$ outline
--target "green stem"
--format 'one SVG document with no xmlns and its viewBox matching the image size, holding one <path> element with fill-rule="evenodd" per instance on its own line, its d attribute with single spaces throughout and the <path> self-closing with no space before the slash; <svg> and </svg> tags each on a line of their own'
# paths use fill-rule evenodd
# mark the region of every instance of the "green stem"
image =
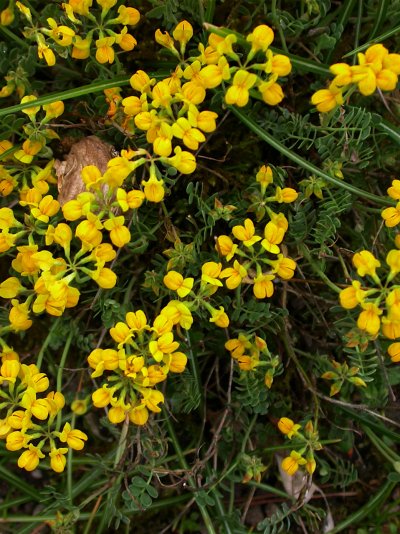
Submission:
<svg viewBox="0 0 400 534">
<path fill-rule="evenodd" d="M 277 0 L 272 0 L 271 5 L 271 13 L 273 21 L 275 26 L 278 30 L 279 35 L 282 45 L 283 49 L 286 54 L 289 52 L 288 49 L 286 42 L 285 36 L 283 31 L 277 14 L 276 5 Z"/>
<path fill-rule="evenodd" d="M 305 257 L 313 271 L 325 282 L 327 286 L 335 292 L 340 294 L 341 289 L 332 282 L 325 274 L 318 265 L 313 259 L 306 246 L 302 245 L 301 244 L 300 248 L 303 255 Z"/>
<path fill-rule="evenodd" d="M 398 483 L 393 481 L 389 480 L 384 484 L 383 484 L 379 491 L 375 493 L 374 497 L 369 500 L 366 505 L 361 508 L 341 522 L 328 532 L 328 534 L 336 534 L 340 532 L 349 527 L 354 527 L 354 525 L 370 514 L 378 509 L 390 495 L 397 484 Z"/>
<path fill-rule="evenodd" d="M 347 190 L 356 195 L 382 205 L 393 205 L 392 201 L 388 199 L 360 189 L 342 180 L 333 177 L 323 171 L 286 147 L 263 129 L 251 118 L 243 111 L 233 106 L 227 106 L 240 120 L 244 124 L 264 141 L 283 155 L 296 163 L 306 170 L 321 177 L 327 182 L 332 184 L 340 188 Z"/>
<path fill-rule="evenodd" d="M 182 468 L 188 471 L 189 469 L 188 465 L 184 456 L 172 425 L 171 420 L 167 413 L 164 412 L 169 435 L 172 442 L 180 463 Z M 200 502 L 196 493 L 194 493 L 195 500 L 203 518 L 208 534 L 217 534 L 213 524 L 210 516 L 206 507 Z M 192 476 L 188 475 L 188 484 L 194 489 L 196 489 L 196 485 L 194 480 Z"/>
<path fill-rule="evenodd" d="M 397 34 L 400 30 L 400 25 L 397 26 L 385 32 L 379 36 L 375 38 L 374 37 L 373 43 L 379 43 Z M 343 59 L 354 55 L 367 49 L 372 44 L 370 40 L 368 42 L 364 44 L 342 56 Z"/>
<path fill-rule="evenodd" d="M 380 0 L 375 17 L 374 18 L 375 22 L 370 34 L 369 39 L 369 41 L 373 40 L 375 36 L 376 36 L 382 25 L 386 17 L 389 4 L 390 0 Z"/>
<path fill-rule="evenodd" d="M 74 329 L 72 329 L 66 341 L 57 372 L 56 389 L 57 392 L 61 392 L 62 388 L 62 382 L 63 372 L 70 347 L 74 333 Z M 62 411 L 60 410 L 57 415 L 57 430 L 59 430 L 61 425 L 62 419 Z"/>
<path fill-rule="evenodd" d="M 42 345 L 38 355 L 36 364 L 39 369 L 41 368 L 42 363 L 44 355 L 45 352 L 50 342 L 54 332 L 58 325 L 60 321 L 60 318 L 57 318 L 53 323 Z"/>
<path fill-rule="evenodd" d="M 4 34 L 8 39 L 12 40 L 17 43 L 17 44 L 23 48 L 28 49 L 30 48 L 30 46 L 27 42 L 27 41 L 22 39 L 16 35 L 6 27 L 4 26 L 0 26 L 0 32 Z"/>
<path fill-rule="evenodd" d="M 53 102 L 61 100 L 63 101 L 85 95 L 103 91 L 105 89 L 120 86 L 129 85 L 129 77 L 123 76 L 125 77 L 116 77 L 110 80 L 103 81 L 60 92 L 52 93 L 40 97 L 35 100 L 35 105 L 39 106 L 52 103 Z M 25 103 L 12 106 L 6 108 L 0 109 L 0 117 L 20 111 L 32 105 L 31 101 Z"/>
</svg>

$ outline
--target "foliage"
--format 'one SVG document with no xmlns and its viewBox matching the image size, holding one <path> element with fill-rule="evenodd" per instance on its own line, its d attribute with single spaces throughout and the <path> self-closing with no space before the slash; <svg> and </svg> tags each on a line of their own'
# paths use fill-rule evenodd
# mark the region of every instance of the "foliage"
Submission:
<svg viewBox="0 0 400 534">
<path fill-rule="evenodd" d="M 398 178 L 400 41 L 399 1 L 335 2 L 328 0 L 159 1 L 81 0 L 48 3 L 0 0 L 0 327 L 0 531 L 22 534 L 42 530 L 60 533 L 151 532 L 265 533 L 302 532 L 397 532 L 400 433 L 396 407 L 400 381 L 400 182 Z"/>
</svg>

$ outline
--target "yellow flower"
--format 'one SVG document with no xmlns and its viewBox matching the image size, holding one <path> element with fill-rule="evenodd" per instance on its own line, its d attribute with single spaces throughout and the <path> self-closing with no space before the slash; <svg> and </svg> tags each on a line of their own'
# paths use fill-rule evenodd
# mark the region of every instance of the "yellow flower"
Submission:
<svg viewBox="0 0 400 534">
<path fill-rule="evenodd" d="M 283 100 L 284 96 L 282 88 L 279 84 L 274 82 L 272 77 L 271 81 L 265 82 L 261 82 L 258 87 L 263 99 L 263 101 L 269 105 L 277 105 Z"/>
<path fill-rule="evenodd" d="M 229 64 L 224 55 L 218 59 L 218 64 L 208 65 L 200 70 L 199 74 L 202 81 L 202 85 L 206 88 L 209 89 L 217 87 L 221 84 L 223 80 L 225 81 L 229 80 L 231 75 L 229 68 Z"/>
<path fill-rule="evenodd" d="M 393 249 L 392 248 L 387 255 L 386 260 L 387 265 L 390 267 L 390 273 L 388 279 L 389 281 L 393 279 L 400 271 L 400 250 Z"/>
<path fill-rule="evenodd" d="M 282 460 L 281 466 L 284 471 L 290 476 L 294 475 L 297 471 L 300 465 L 304 465 L 308 462 L 299 453 L 295 451 L 291 451 L 290 455 Z"/>
<path fill-rule="evenodd" d="M 387 190 L 388 195 L 392 198 L 396 200 L 400 200 L 400 180 L 393 180 L 392 183 L 391 188 L 390 186 Z"/>
<path fill-rule="evenodd" d="M 56 21 L 52 18 L 48 18 L 47 21 L 51 29 L 50 36 L 58 45 L 65 47 L 71 45 L 73 38 L 75 34 L 74 30 L 73 30 L 67 26 L 58 26 Z"/>
<path fill-rule="evenodd" d="M 149 329 L 149 325 L 147 323 L 147 319 L 145 313 L 141 310 L 134 312 L 128 312 L 125 318 L 128 325 L 133 331 L 140 332 L 146 329 Z"/>
<path fill-rule="evenodd" d="M 157 29 L 155 33 L 155 39 L 158 44 L 166 48 L 172 52 L 175 56 L 179 57 L 179 54 L 175 46 L 174 40 L 171 36 L 167 31 L 163 33 L 160 29 Z"/>
<path fill-rule="evenodd" d="M 110 232 L 110 238 L 112 242 L 116 247 L 120 248 L 124 246 L 131 241 L 131 235 L 129 230 L 124 224 L 125 220 L 124 216 L 120 216 L 111 218 L 104 222 L 104 228 Z"/>
<path fill-rule="evenodd" d="M 197 150 L 200 143 L 205 141 L 205 136 L 200 130 L 196 128 L 192 128 L 190 122 L 185 117 L 180 117 L 172 126 L 172 132 L 175 137 L 182 140 L 183 144 L 192 150 Z M 168 156 L 170 154 L 164 154 Z"/>
<path fill-rule="evenodd" d="M 161 310 L 161 314 L 165 315 L 174 325 L 178 324 L 186 330 L 190 329 L 193 323 L 193 317 L 191 313 L 189 308 L 181 301 L 174 300 L 169 302 L 167 306 L 166 306 Z"/>
<path fill-rule="evenodd" d="M 369 275 L 373 277 L 376 275 L 376 268 L 380 267 L 380 262 L 368 251 L 364 250 L 353 255 L 353 264 L 356 268 L 359 276 L 362 277 Z"/>
<path fill-rule="evenodd" d="M 255 243 L 261 240 L 260 236 L 255 235 L 255 228 L 253 223 L 251 219 L 246 219 L 244 222 L 244 226 L 237 225 L 232 228 L 232 233 L 236 239 L 242 241 L 245 246 L 248 247 L 252 246 Z"/>
<path fill-rule="evenodd" d="M 260 274 L 254 279 L 253 292 L 256 298 L 261 299 L 268 298 L 273 295 L 274 289 L 272 281 L 275 278 L 274 275 L 270 275 Z"/>
<path fill-rule="evenodd" d="M 193 173 L 196 169 L 196 161 L 195 156 L 191 153 L 187 151 L 182 151 L 181 147 L 175 147 L 174 151 L 175 155 L 166 159 L 166 162 L 170 165 L 176 168 L 180 173 L 185 174 L 189 174 Z"/>
<path fill-rule="evenodd" d="M 265 250 L 273 254 L 280 254 L 280 249 L 278 245 L 282 242 L 285 234 L 285 229 L 279 226 L 275 222 L 271 221 L 265 226 L 264 233 L 265 237 L 266 238 L 262 240 L 261 244 Z"/>
<path fill-rule="evenodd" d="M 240 285 L 243 279 L 247 276 L 247 272 L 246 268 L 242 265 L 235 259 L 233 268 L 229 267 L 221 271 L 219 278 L 227 278 L 226 285 L 228 289 L 234 289 Z"/>
<path fill-rule="evenodd" d="M 173 35 L 174 39 L 180 43 L 181 47 L 181 52 L 184 52 L 187 42 L 192 38 L 193 34 L 193 26 L 187 21 L 185 20 L 178 23 L 178 24 L 173 31 Z"/>
<path fill-rule="evenodd" d="M 333 82 L 337 87 L 341 87 L 349 85 L 353 80 L 353 73 L 351 67 L 346 63 L 338 63 L 330 66 L 330 70 L 335 76 Z"/>
<path fill-rule="evenodd" d="M 105 384 L 100 388 L 96 390 L 92 393 L 92 397 L 93 405 L 98 408 L 103 408 L 110 404 L 113 398 L 113 394 L 116 388 L 110 388 Z"/>
<path fill-rule="evenodd" d="M 149 342 L 149 349 L 154 359 L 159 363 L 163 358 L 163 354 L 169 354 L 175 351 L 179 347 L 179 343 L 174 340 L 172 332 L 166 332 L 160 336 L 157 340 L 153 340 Z"/>
<path fill-rule="evenodd" d="M 54 53 L 49 47 L 49 46 L 45 44 L 44 40 L 38 38 L 38 56 L 40 59 L 44 58 L 48 66 L 54 66 L 56 62 L 55 54 Z"/>
<path fill-rule="evenodd" d="M 248 103 L 249 97 L 249 89 L 254 86 L 257 80 L 257 75 L 253 73 L 250 73 L 243 69 L 239 69 L 235 74 L 233 79 L 232 86 L 228 88 L 228 89 L 225 95 L 225 102 L 230 105 L 235 104 L 239 107 L 244 107 Z"/>
<path fill-rule="evenodd" d="M 382 333 L 386 338 L 391 339 L 396 339 L 400 338 L 400 320 L 396 320 L 390 317 L 382 317 Z"/>
<path fill-rule="evenodd" d="M 134 26 L 139 22 L 140 18 L 140 14 L 138 10 L 132 7 L 128 7 L 123 5 L 118 8 L 118 13 L 119 15 L 115 21 L 121 24 Z"/>
<path fill-rule="evenodd" d="M 148 409 L 156 413 L 160 412 L 161 408 L 157 405 L 164 402 L 164 395 L 160 391 L 154 390 L 147 388 L 141 388 L 140 391 L 143 396 L 141 403 L 145 405 Z"/>
<path fill-rule="evenodd" d="M 15 17 L 13 9 L 10 6 L 0 12 L 0 25 L 5 26 L 7 26 L 13 23 Z"/>
<path fill-rule="evenodd" d="M 212 313 L 211 317 L 208 321 L 215 323 L 217 327 L 223 328 L 227 328 L 229 325 L 229 318 L 227 314 L 225 312 L 223 307 L 221 307 L 217 310 L 213 309 L 211 313 Z"/>
<path fill-rule="evenodd" d="M 69 447 L 75 450 L 82 450 L 88 437 L 85 433 L 77 429 L 71 429 L 71 425 L 69 423 L 65 423 L 62 431 L 59 437 L 60 441 L 64 443 L 67 443 Z"/>
<path fill-rule="evenodd" d="M 381 215 L 385 222 L 386 227 L 390 228 L 396 226 L 400 223 L 400 202 L 398 202 L 396 206 L 397 207 L 390 207 L 386 208 L 382 211 Z M 393 193 L 391 194 L 394 194 L 393 188 L 389 188 Z"/>
<path fill-rule="evenodd" d="M 41 199 L 37 208 L 32 206 L 31 212 L 34 217 L 40 221 L 47 223 L 51 217 L 58 213 L 60 206 L 59 202 L 50 195 L 47 195 Z"/>
<path fill-rule="evenodd" d="M 366 292 L 361 289 L 361 283 L 358 281 L 352 281 L 352 286 L 346 288 L 342 290 L 339 295 L 340 303 L 341 306 L 346 309 L 352 309 L 356 307 L 363 302 Z"/>
<path fill-rule="evenodd" d="M 271 265 L 274 271 L 278 276 L 284 280 L 290 280 L 294 275 L 294 271 L 296 268 L 296 262 L 290 258 L 285 257 L 284 258 L 282 254 L 278 254 L 278 259 L 270 262 Z"/>
<path fill-rule="evenodd" d="M 29 436 L 21 431 L 15 431 L 8 434 L 6 440 L 6 446 L 7 450 L 12 451 L 16 451 L 22 448 L 28 448 Z"/>
<path fill-rule="evenodd" d="M 149 416 L 149 413 L 145 405 L 140 405 L 132 408 L 129 413 L 129 418 L 132 423 L 138 425 L 138 426 L 142 426 L 146 424 Z"/>
<path fill-rule="evenodd" d="M 29 305 L 27 302 L 23 303 L 19 303 L 19 301 L 15 299 L 11 299 L 12 307 L 9 313 L 9 319 L 12 329 L 16 331 L 21 331 L 26 330 L 30 328 L 32 324 L 32 320 L 29 319 Z"/>
<path fill-rule="evenodd" d="M 46 112 L 45 120 L 48 121 L 54 118 L 56 118 L 62 115 L 64 111 L 64 105 L 63 101 L 57 101 L 49 104 L 45 105 L 42 106 L 44 111 Z"/>
<path fill-rule="evenodd" d="M 289 418 L 285 417 L 282 417 L 278 422 L 278 427 L 280 431 L 284 434 L 288 436 L 289 440 L 290 439 L 297 434 L 297 432 L 301 427 L 301 425 L 293 423 L 295 422 Z"/>
<path fill-rule="evenodd" d="M 269 166 L 263 165 L 259 170 L 256 175 L 256 181 L 261 184 L 262 187 L 265 192 L 266 187 L 272 183 L 273 183 L 273 174 L 272 170 Z"/>
<path fill-rule="evenodd" d="M 213 286 L 223 286 L 222 282 L 218 279 L 220 275 L 222 267 L 222 263 L 211 262 L 207 262 L 202 265 L 202 274 L 201 278 L 202 282 L 205 282 Z"/>
<path fill-rule="evenodd" d="M 183 298 L 189 294 L 192 289 L 194 282 L 194 278 L 188 278 L 184 279 L 182 275 L 175 271 L 170 271 L 164 276 L 163 281 L 167 288 L 177 292 L 179 297 Z"/>
<path fill-rule="evenodd" d="M 14 277 L 10 277 L 0 283 L 0 298 L 12 299 L 16 297 L 23 289 L 23 287 L 20 282 L 18 278 Z"/>
<path fill-rule="evenodd" d="M 388 353 L 393 363 L 397 363 L 400 362 L 400 343 L 398 342 L 394 343 L 392 343 L 388 348 Z"/>
<path fill-rule="evenodd" d="M 323 113 L 329 112 L 335 108 L 339 105 L 343 105 L 344 101 L 341 88 L 340 88 L 333 83 L 331 83 L 328 89 L 319 90 L 312 95 L 311 99 L 311 103 L 316 106 L 317 110 Z"/>
<path fill-rule="evenodd" d="M 83 38 L 77 35 L 75 35 L 73 43 L 72 53 L 71 54 L 72 58 L 81 60 L 86 59 L 90 56 L 90 52 L 91 38 Z"/>
<path fill-rule="evenodd" d="M 234 255 L 239 245 L 233 243 L 232 239 L 229 236 L 223 235 L 217 237 L 216 242 L 216 249 L 218 253 L 225 257 L 226 257 L 227 261 L 230 261 Z"/>
<path fill-rule="evenodd" d="M 115 42 L 115 37 L 103 37 L 103 38 L 96 40 L 96 59 L 100 64 L 109 63 L 113 63 L 114 61 L 115 54 L 112 46 Z"/>
<path fill-rule="evenodd" d="M 151 202 L 157 203 L 161 202 L 164 198 L 165 194 L 165 190 L 163 186 L 164 183 L 162 179 L 158 179 L 153 173 L 148 180 L 142 180 L 142 184 L 144 187 L 144 194 L 146 199 Z"/>
<path fill-rule="evenodd" d="M 52 448 L 49 454 L 50 460 L 50 467 L 57 473 L 61 473 L 64 471 L 66 463 L 66 457 L 64 456 L 68 453 L 68 448 Z"/>
<path fill-rule="evenodd" d="M 29 116 L 30 120 L 34 120 L 36 115 L 39 111 L 40 110 L 40 106 L 35 105 L 37 106 L 33 106 L 25 108 L 21 110 L 24 113 Z M 32 95 L 25 95 L 21 100 L 20 104 L 25 104 L 29 102 L 33 102 L 38 99 L 37 98 L 36 96 Z"/>
<path fill-rule="evenodd" d="M 290 203 L 294 202 L 297 198 L 298 196 L 298 192 L 291 188 L 284 188 L 282 189 L 279 187 L 276 188 L 275 198 L 278 203 Z"/>
<path fill-rule="evenodd" d="M 275 74 L 279 76 L 287 76 L 291 72 L 292 66 L 290 60 L 287 56 L 279 54 L 275 54 L 277 55 L 273 55 L 271 63 L 271 70 L 272 74 Z"/>
<path fill-rule="evenodd" d="M 106 289 L 110 289 L 114 287 L 117 281 L 117 277 L 115 273 L 109 268 L 102 267 L 90 273 L 90 277 L 102 288 Z"/>
<path fill-rule="evenodd" d="M 75 231 L 75 235 L 82 241 L 82 247 L 87 250 L 91 250 L 100 244 L 102 240 L 102 234 L 100 230 L 103 226 L 97 216 L 91 213 L 87 213 L 87 219 L 79 223 Z"/>
<path fill-rule="evenodd" d="M 260 50 L 265 52 L 273 41 L 274 39 L 274 32 L 269 26 L 265 25 L 258 25 L 246 38 L 252 45 L 251 51 L 254 53 Z"/>
<path fill-rule="evenodd" d="M 39 464 L 39 460 L 45 457 L 45 456 L 40 449 L 31 444 L 30 443 L 29 449 L 24 451 L 18 459 L 18 467 L 22 468 L 29 472 L 35 470 Z"/>
<path fill-rule="evenodd" d="M 382 310 L 374 303 L 362 303 L 361 305 L 363 309 L 358 318 L 357 323 L 358 329 L 366 331 L 369 335 L 375 336 L 379 332 L 380 326 L 380 320 L 379 316 L 382 314 Z"/>
</svg>

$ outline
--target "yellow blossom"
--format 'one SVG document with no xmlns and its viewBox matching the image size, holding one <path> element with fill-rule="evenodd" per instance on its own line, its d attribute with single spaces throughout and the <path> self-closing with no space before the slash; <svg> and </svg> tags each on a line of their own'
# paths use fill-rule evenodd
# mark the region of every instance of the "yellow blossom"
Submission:
<svg viewBox="0 0 400 534">
<path fill-rule="evenodd" d="M 362 277 L 369 275 L 373 277 L 376 275 L 376 268 L 380 267 L 380 262 L 375 258 L 371 252 L 364 250 L 353 255 L 353 264 L 356 268 L 359 276 Z"/>
<path fill-rule="evenodd" d="M 288 436 L 289 440 L 290 439 L 297 434 L 297 432 L 301 427 L 301 425 L 297 424 L 294 423 L 291 419 L 286 417 L 282 417 L 278 422 L 278 427 L 280 431 L 284 434 Z"/>
<path fill-rule="evenodd" d="M 171 270 L 164 276 L 163 281 L 167 288 L 177 292 L 179 297 L 183 298 L 189 294 L 192 289 L 194 282 L 194 278 L 186 278 L 184 279 L 182 275 L 178 272 Z"/>
</svg>

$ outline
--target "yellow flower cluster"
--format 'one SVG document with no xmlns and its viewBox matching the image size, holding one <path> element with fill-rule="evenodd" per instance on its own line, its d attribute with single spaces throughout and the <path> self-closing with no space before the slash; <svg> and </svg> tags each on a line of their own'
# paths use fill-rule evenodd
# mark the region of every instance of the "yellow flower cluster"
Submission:
<svg viewBox="0 0 400 534">
<path fill-rule="evenodd" d="M 216 88 L 221 85 L 232 84 L 226 89 L 225 103 L 243 106 L 248 102 L 251 88 L 258 88 L 264 101 L 272 105 L 278 104 L 283 98 L 282 88 L 275 82 L 279 76 L 286 76 L 291 70 L 290 60 L 286 56 L 273 54 L 269 47 L 273 39 L 273 31 L 267 26 L 258 26 L 246 39 L 251 42 L 251 49 L 244 64 L 232 48 L 237 38 L 231 33 L 224 38 L 213 33 L 209 35 L 207 47 L 200 43 L 198 47 L 200 55 L 185 59 L 186 46 L 194 34 L 190 22 L 182 21 L 176 27 L 171 35 L 167 32 L 156 31 L 155 38 L 158 43 L 167 49 L 179 60 L 179 64 L 169 77 L 157 81 L 140 69 L 130 79 L 131 87 L 139 94 L 122 98 L 118 87 L 105 92 L 110 106 L 108 114 L 126 131 L 132 134 L 138 130 L 146 133 L 146 141 L 152 145 L 152 151 L 162 164 L 174 167 L 181 173 L 188 174 L 194 172 L 196 165 L 195 155 L 183 149 L 180 145 L 193 151 L 197 150 L 200 143 L 205 142 L 205 134 L 215 131 L 217 114 L 208 110 L 200 111 L 199 107 L 204 101 L 208 91 Z M 261 64 L 249 63 L 260 52 L 267 62 Z M 231 66 L 227 60 L 237 62 L 241 66 Z M 258 74 L 249 72 L 250 69 L 256 70 Z"/>
<path fill-rule="evenodd" d="M 315 472 L 316 462 L 314 456 L 314 451 L 322 449 L 322 447 L 319 441 L 318 433 L 314 429 L 312 422 L 310 420 L 304 427 L 304 431 L 300 432 L 301 425 L 286 417 L 282 417 L 278 422 L 278 429 L 289 439 L 294 441 L 293 445 L 294 449 L 289 453 L 291 454 L 282 460 L 281 467 L 288 475 L 293 476 L 298 470 L 300 466 L 304 466 L 307 472 L 311 475 Z"/>
<path fill-rule="evenodd" d="M 239 368 L 243 371 L 252 371 L 258 368 L 262 369 L 267 367 L 264 378 L 265 385 L 271 389 L 275 372 L 279 365 L 280 361 L 278 356 L 273 356 L 270 352 L 264 339 L 261 338 L 255 334 L 251 335 L 243 333 L 239 333 L 238 337 L 230 339 L 225 343 L 225 347 L 230 353 L 232 358 L 238 362 Z"/>
<path fill-rule="evenodd" d="M 373 281 L 376 287 L 370 288 L 361 285 L 360 280 L 353 280 L 351 285 L 340 292 L 340 303 L 343 308 L 350 310 L 358 307 L 362 310 L 359 315 L 357 321 L 358 328 L 373 339 L 381 332 L 384 337 L 393 340 L 400 338 L 400 289 L 395 280 L 396 276 L 400 273 L 400 250 L 393 249 L 388 252 L 385 262 L 388 268 L 385 282 L 383 283 L 377 273 L 377 269 L 381 267 L 381 263 L 371 252 L 364 250 L 353 255 L 353 263 L 359 277 L 363 278 L 367 276 Z"/>
<path fill-rule="evenodd" d="M 358 65 L 351 66 L 346 63 L 338 63 L 330 66 L 330 70 L 335 76 L 328 88 L 319 90 L 312 95 L 311 101 L 316 107 L 318 111 L 325 113 L 330 111 L 343 104 L 345 100 L 357 87 L 359 92 L 363 95 L 368 96 L 374 93 L 377 89 L 385 91 L 393 91 L 396 87 L 400 70 L 400 54 L 390 53 L 388 49 L 381 44 L 373 44 L 363 53 L 358 53 Z"/>
<path fill-rule="evenodd" d="M 54 391 L 48 392 L 45 397 L 41 394 L 47 391 L 49 387 L 49 380 L 45 373 L 40 372 L 37 366 L 33 364 L 28 365 L 20 363 L 18 355 L 5 345 L 1 354 L 0 380 L 1 390 L 0 415 L 0 439 L 6 440 L 6 448 L 10 451 L 23 451 L 18 459 L 18 466 L 28 471 L 36 469 L 40 461 L 48 455 L 50 462 L 50 466 L 55 472 L 60 473 L 64 470 L 66 462 L 66 455 L 69 449 L 80 450 L 84 447 L 84 443 L 87 439 L 87 434 L 77 429 L 72 429 L 70 423 L 66 422 L 60 432 L 58 422 L 61 421 L 61 411 L 65 405 L 65 399 L 61 392 Z"/>
<path fill-rule="evenodd" d="M 126 421 L 139 425 L 145 425 L 151 412 L 157 413 L 161 411 L 159 404 L 164 402 L 164 395 L 154 387 L 159 383 L 165 381 L 169 372 L 180 373 L 184 371 L 187 361 L 186 355 L 178 351 L 179 343 L 174 338 L 173 327 L 179 325 L 188 329 L 187 316 L 190 312 L 178 301 L 171 301 L 154 320 L 151 326 L 142 310 L 126 313 L 125 322 L 119 322 L 110 329 L 109 333 L 117 345 L 115 349 L 94 349 L 88 357 L 89 366 L 93 369 L 92 377 L 97 378 L 107 372 L 106 380 L 92 395 L 92 400 L 95 407 L 102 408 L 108 407 L 108 418 L 111 423 L 116 424 Z"/>
<path fill-rule="evenodd" d="M 189 308 L 196 311 L 199 307 L 205 308 L 211 315 L 210 321 L 219 327 L 226 328 L 229 324 L 229 318 L 223 307 L 215 308 L 208 302 L 210 296 L 217 292 L 218 288 L 223 287 L 223 279 L 227 288 L 233 290 L 245 283 L 253 285 L 254 297 L 261 299 L 272 296 L 274 291 L 273 282 L 277 275 L 284 280 L 288 280 L 293 277 L 296 266 L 295 261 L 282 255 L 280 247 L 288 226 L 288 221 L 283 213 L 275 213 L 266 205 L 271 202 L 288 203 L 296 200 L 298 193 L 293 189 L 276 187 L 273 195 L 269 196 L 266 191 L 273 181 L 273 174 L 270 167 L 263 166 L 257 174 L 256 181 L 260 184 L 262 195 L 262 201 L 265 206 L 270 218 L 264 229 L 264 237 L 256 235 L 254 224 L 251 219 L 246 218 L 243 225 L 237 225 L 232 228 L 232 235 L 240 243 L 235 243 L 230 236 L 224 235 L 216 237 L 216 251 L 229 262 L 235 257 L 232 266 L 224 268 L 221 262 L 207 261 L 202 266 L 199 290 L 194 290 L 194 278 L 185 278 L 178 271 L 170 270 L 164 277 L 164 283 L 168 289 L 176 292 L 180 298 L 184 298 L 191 294 L 192 301 L 184 301 Z M 269 259 L 265 252 L 270 253 L 276 259 Z"/>
<path fill-rule="evenodd" d="M 38 57 L 45 60 L 48 66 L 54 66 L 56 62 L 55 52 L 64 56 L 66 52 L 73 58 L 79 60 L 87 59 L 94 53 L 96 60 L 102 64 L 114 62 L 115 56 L 114 46 L 118 46 L 123 51 L 132 51 L 138 42 L 128 31 L 128 26 L 136 26 L 140 19 L 140 14 L 137 9 L 123 5 L 119 6 L 117 11 L 113 10 L 118 0 L 96 0 L 97 7 L 93 8 L 93 0 L 69 0 L 68 3 L 62 3 L 60 7 L 59 20 L 65 20 L 65 15 L 68 20 L 68 25 L 58 24 L 56 20 L 50 16 L 47 20 L 48 27 L 38 27 L 37 22 L 32 19 L 32 14 L 29 8 L 20 1 L 16 1 L 16 6 L 26 19 L 30 26 L 24 28 L 23 35 L 28 39 L 36 42 L 38 49 Z M 115 26 L 121 30 L 117 32 Z"/>
<path fill-rule="evenodd" d="M 220 279 L 225 279 L 227 289 L 234 289 L 243 283 L 253 284 L 253 295 L 259 299 L 272 297 L 274 290 L 273 281 L 277 276 L 284 280 L 288 280 L 293 277 L 296 264 L 294 260 L 284 256 L 280 248 L 288 227 L 288 221 L 283 213 L 275 213 L 266 205 L 271 202 L 284 203 L 294 202 L 299 194 L 293 189 L 276 187 L 272 195 L 266 197 L 266 190 L 273 182 L 273 174 L 270 166 L 263 166 L 257 174 L 256 179 L 261 186 L 262 202 L 271 220 L 264 227 L 263 236 L 257 234 L 252 220 L 247 218 L 242 225 L 237 225 L 232 228 L 232 236 L 224 235 L 218 236 L 216 240 L 216 249 L 219 255 L 229 262 L 233 259 L 233 266 L 222 269 L 222 263 L 213 265 L 215 285 L 222 286 Z M 203 278 L 208 276 L 209 267 L 206 263 L 203 267 Z M 275 259 L 270 259 L 266 253 L 270 254 Z M 232 238 L 238 240 L 236 244 Z"/>
</svg>

